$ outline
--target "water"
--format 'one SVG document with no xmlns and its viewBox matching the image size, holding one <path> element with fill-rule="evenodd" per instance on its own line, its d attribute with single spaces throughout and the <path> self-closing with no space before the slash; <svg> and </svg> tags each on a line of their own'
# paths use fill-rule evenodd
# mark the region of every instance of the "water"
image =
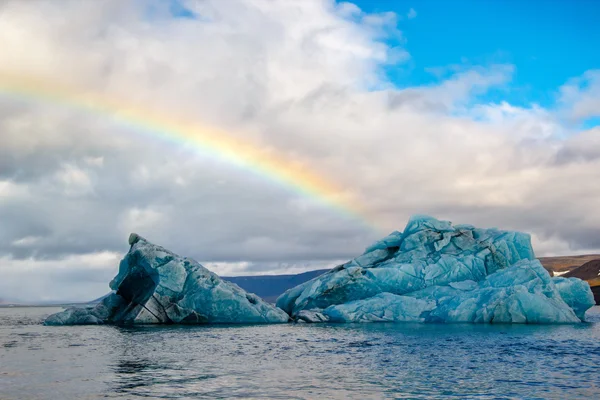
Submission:
<svg viewBox="0 0 600 400">
<path fill-rule="evenodd" d="M 384 398 L 600 398 L 600 307 L 596 307 L 587 314 L 592 322 L 575 326 L 516 326 L 385 324 L 245 326 L 241 327 L 176 327 L 168 326 L 125 328 L 105 326 L 45 327 L 40 324 L 44 317 L 60 309 L 54 308 L 0 308 L 0 396 L 1 400 L 18 399 L 179 398 L 327 399 L 332 398 L 377 399 Z"/>
</svg>

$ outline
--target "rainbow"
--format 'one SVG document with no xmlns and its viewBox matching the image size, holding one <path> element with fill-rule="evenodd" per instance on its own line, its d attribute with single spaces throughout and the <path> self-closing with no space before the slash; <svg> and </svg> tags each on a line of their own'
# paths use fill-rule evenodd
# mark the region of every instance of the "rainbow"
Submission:
<svg viewBox="0 0 600 400">
<path fill-rule="evenodd" d="M 131 129 L 152 137 L 182 145 L 190 146 L 201 153 L 221 160 L 274 182 L 306 197 L 320 202 L 373 228 L 361 207 L 346 194 L 343 189 L 326 180 L 316 172 L 308 170 L 301 164 L 290 161 L 268 150 L 234 137 L 224 131 L 160 114 L 101 94 L 85 92 L 79 89 L 55 83 L 48 80 L 12 73 L 0 73 L 0 95 L 14 97 L 27 101 L 47 102 L 109 118 Z"/>
</svg>

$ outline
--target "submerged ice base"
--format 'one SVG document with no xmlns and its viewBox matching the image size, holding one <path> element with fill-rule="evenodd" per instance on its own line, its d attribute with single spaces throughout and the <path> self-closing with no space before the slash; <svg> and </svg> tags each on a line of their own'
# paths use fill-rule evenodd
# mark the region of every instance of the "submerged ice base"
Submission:
<svg viewBox="0 0 600 400">
<path fill-rule="evenodd" d="M 363 255 L 312 280 L 287 291 L 277 301 L 277 305 L 297 320 L 309 322 L 360 322 L 383 321 L 499 323 L 577 323 L 584 319 L 585 311 L 594 305 L 593 295 L 587 282 L 574 278 L 552 278 L 536 259 L 527 234 L 490 229 L 480 229 L 467 225 L 453 226 L 448 222 L 425 216 L 414 216 L 409 222 L 404 232 L 396 232 L 370 246 Z"/>
<path fill-rule="evenodd" d="M 49 325 L 100 324 L 106 323 L 121 324 L 162 324 L 177 323 L 188 324 L 211 323 L 281 323 L 289 321 L 289 316 L 283 311 L 267 303 L 257 296 L 246 292 L 235 284 L 223 280 L 192 259 L 181 257 L 132 233 L 129 241 L 131 248 L 120 264 L 119 273 L 110 283 L 110 287 L 114 292 L 105 298 L 93 308 L 71 308 L 51 316 L 44 322 Z"/>
</svg>

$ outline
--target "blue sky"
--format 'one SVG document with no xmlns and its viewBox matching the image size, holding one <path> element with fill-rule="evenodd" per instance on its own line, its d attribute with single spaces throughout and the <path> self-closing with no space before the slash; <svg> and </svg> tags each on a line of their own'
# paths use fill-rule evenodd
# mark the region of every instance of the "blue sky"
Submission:
<svg viewBox="0 0 600 400">
<path fill-rule="evenodd" d="M 586 70 L 600 68 L 600 25 L 600 1 L 482 1 L 478 0 L 440 1 L 357 0 L 353 2 L 366 12 L 379 12 L 392 11 L 403 17 L 398 24 L 404 36 L 404 46 L 411 55 L 410 67 L 388 68 L 388 74 L 397 86 L 409 86 L 436 82 L 436 77 L 426 70 L 431 67 L 440 67 L 457 64 L 482 65 L 493 63 L 505 63 L 514 65 L 515 71 L 509 90 L 487 94 L 490 101 L 506 100 L 512 104 L 524 106 L 534 102 L 548 108 L 555 102 L 557 88 L 565 83 L 568 79 L 582 75 Z M 416 12 L 416 17 L 411 19 L 405 17 L 412 7 Z"/>
</svg>

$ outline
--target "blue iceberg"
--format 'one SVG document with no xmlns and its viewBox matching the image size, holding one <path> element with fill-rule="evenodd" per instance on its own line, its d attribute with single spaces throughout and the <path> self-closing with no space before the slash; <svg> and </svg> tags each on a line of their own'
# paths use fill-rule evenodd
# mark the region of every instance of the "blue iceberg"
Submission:
<svg viewBox="0 0 600 400">
<path fill-rule="evenodd" d="M 74 307 L 48 317 L 44 324 L 50 325 L 101 324 L 168 324 L 173 323 L 186 324 L 239 323 L 283 323 L 289 321 L 289 316 L 283 311 L 264 301 L 256 295 L 248 293 L 233 283 L 223 280 L 192 259 L 181 257 L 132 233 L 129 239 L 130 249 L 120 264 L 118 275 L 111 281 L 110 288 L 114 291 L 93 308 Z"/>
<path fill-rule="evenodd" d="M 469 225 L 455 225 L 426 216 L 414 216 L 409 221 L 404 232 L 394 232 L 366 249 L 362 255 L 326 273 L 288 291 L 278 298 L 277 305 L 297 321 L 316 322 L 370 322 L 381 321 L 500 323 L 576 323 L 584 320 L 585 312 L 594 305 L 593 295 L 587 282 L 574 278 L 552 278 L 535 257 L 528 234 L 490 229 L 479 229 Z"/>
</svg>

